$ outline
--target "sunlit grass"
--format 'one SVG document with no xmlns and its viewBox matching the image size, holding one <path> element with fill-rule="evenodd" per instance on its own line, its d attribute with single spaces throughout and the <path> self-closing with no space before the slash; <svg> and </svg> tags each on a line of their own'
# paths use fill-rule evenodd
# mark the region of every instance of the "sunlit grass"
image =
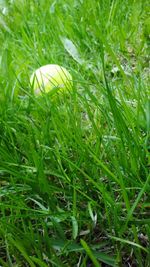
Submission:
<svg viewBox="0 0 150 267">
<path fill-rule="evenodd" d="M 149 21 L 147 13 L 148 1 L 98 1 L 94 0 L 80 1 L 71 0 L 63 1 L 33 1 L 17 0 L 0 2 L 1 15 L 0 20 L 1 36 L 0 69 L 0 143 L 0 265 L 5 266 L 69 266 L 124 266 L 128 265 L 143 266 L 149 266 L 150 258 L 149 246 L 150 234 L 150 223 L 149 214 L 150 200 L 149 196 L 150 184 L 149 166 L 150 162 L 149 150 L 150 112 L 150 102 L 148 84 L 148 46 L 149 36 L 148 29 Z M 39 67 L 50 63 L 62 65 L 72 74 L 74 83 L 72 90 L 69 94 L 60 94 L 56 97 L 48 94 L 38 97 L 33 94 L 29 79 L 32 72 Z"/>
</svg>

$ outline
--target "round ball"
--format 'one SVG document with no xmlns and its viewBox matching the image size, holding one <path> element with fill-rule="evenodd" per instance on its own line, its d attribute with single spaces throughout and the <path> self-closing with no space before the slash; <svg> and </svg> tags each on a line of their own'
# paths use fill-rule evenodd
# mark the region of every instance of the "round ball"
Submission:
<svg viewBox="0 0 150 267">
<path fill-rule="evenodd" d="M 36 70 L 35 70 L 31 76 L 30 81 L 32 87 L 35 93 L 36 94 L 40 94 L 44 92 L 47 93 L 53 90 L 58 92 L 63 91 L 69 89 L 73 88 L 72 87 L 73 82 L 72 81 L 72 77 L 70 73 L 63 67 L 55 64 L 50 64 L 43 66 Z"/>
</svg>

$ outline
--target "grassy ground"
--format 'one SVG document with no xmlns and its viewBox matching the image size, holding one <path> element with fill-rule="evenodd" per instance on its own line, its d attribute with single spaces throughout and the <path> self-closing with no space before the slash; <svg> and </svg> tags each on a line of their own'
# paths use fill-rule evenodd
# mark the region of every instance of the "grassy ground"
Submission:
<svg viewBox="0 0 150 267">
<path fill-rule="evenodd" d="M 0 266 L 20 267 L 73 266 L 83 267 L 102 266 L 149 266 L 150 260 L 150 177 L 149 173 L 150 159 L 149 149 L 150 113 L 150 102 L 148 86 L 148 53 L 149 35 L 148 0 L 143 1 L 119 0 L 25 0 L 4 1 L 0 2 L 0 40 L 1 44 L 0 59 L 0 190 Z M 33 70 L 48 63 L 55 63 L 66 67 L 73 76 L 74 85 L 71 93 L 54 98 L 44 94 L 42 98 L 34 97 L 29 82 L 29 78 Z"/>
</svg>

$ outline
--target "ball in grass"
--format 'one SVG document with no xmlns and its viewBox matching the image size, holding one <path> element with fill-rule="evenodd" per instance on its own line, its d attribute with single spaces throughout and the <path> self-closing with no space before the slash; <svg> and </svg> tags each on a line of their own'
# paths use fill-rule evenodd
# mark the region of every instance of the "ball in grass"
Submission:
<svg viewBox="0 0 150 267">
<path fill-rule="evenodd" d="M 63 67 L 55 64 L 50 64 L 43 66 L 34 71 L 30 78 L 30 83 L 32 87 L 35 94 L 39 95 L 43 93 L 56 92 L 54 91 L 59 92 L 66 91 L 72 88 L 73 83 L 71 74 Z"/>
</svg>

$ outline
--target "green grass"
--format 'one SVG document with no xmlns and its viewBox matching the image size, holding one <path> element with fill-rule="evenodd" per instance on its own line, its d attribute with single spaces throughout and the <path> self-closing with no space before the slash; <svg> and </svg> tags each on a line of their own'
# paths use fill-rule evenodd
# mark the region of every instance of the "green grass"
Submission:
<svg viewBox="0 0 150 267">
<path fill-rule="evenodd" d="M 148 85 L 148 61 L 149 27 L 148 9 L 149 1 L 113 0 L 60 0 L 56 1 L 40 0 L 22 0 L 6 1 L 2 0 L 0 4 L 0 39 L 1 43 L 0 60 L 0 241 L 0 266 L 20 267 L 73 266 L 83 267 L 90 266 L 149 266 L 150 258 L 150 176 L 149 172 L 150 160 L 150 97 Z M 29 82 L 30 75 L 36 68 L 49 63 L 59 64 L 67 68 L 73 77 L 74 84 L 73 89 L 69 95 L 59 95 L 56 99 L 47 94 L 42 97 L 35 97 Z"/>
</svg>

